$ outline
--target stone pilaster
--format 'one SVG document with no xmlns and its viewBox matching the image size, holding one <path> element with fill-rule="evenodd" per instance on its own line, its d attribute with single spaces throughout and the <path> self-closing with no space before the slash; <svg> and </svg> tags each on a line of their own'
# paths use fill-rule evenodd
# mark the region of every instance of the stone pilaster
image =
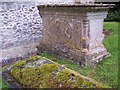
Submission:
<svg viewBox="0 0 120 90">
<path fill-rule="evenodd" d="M 89 20 L 83 20 L 82 35 L 82 47 L 83 49 L 87 49 L 88 51 L 89 47 Z"/>
</svg>

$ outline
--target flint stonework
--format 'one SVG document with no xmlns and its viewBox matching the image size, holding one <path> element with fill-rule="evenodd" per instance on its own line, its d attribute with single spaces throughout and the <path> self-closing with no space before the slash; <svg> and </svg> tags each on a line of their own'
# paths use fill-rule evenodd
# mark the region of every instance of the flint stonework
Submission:
<svg viewBox="0 0 120 90">
<path fill-rule="evenodd" d="M 0 46 L 0 62 L 4 62 L 6 60 L 11 60 L 9 59 L 19 57 L 23 57 L 27 56 L 28 53 L 36 52 L 37 51 L 36 47 L 41 36 L 42 36 L 41 33 L 42 22 L 41 18 L 38 13 L 37 7 L 35 3 L 35 2 L 30 1 L 26 2 L 21 2 L 15 1 L 17 2 L 0 2 L 0 35 L 0 41 L 1 39 Z"/>
</svg>

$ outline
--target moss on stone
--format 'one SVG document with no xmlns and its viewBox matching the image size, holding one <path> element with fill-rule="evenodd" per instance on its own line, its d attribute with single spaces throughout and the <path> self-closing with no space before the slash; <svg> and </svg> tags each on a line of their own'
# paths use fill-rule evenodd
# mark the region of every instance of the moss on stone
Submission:
<svg viewBox="0 0 120 90">
<path fill-rule="evenodd" d="M 26 60 L 22 60 L 18 62 L 17 62 L 12 66 L 17 67 L 18 67 L 22 66 L 26 64 Z"/>
<path fill-rule="evenodd" d="M 68 80 L 71 73 L 69 70 L 63 69 L 65 70 L 63 70 L 60 72 L 59 73 L 56 77 L 57 77 L 58 81 L 61 81 L 59 82 L 63 81 L 67 81 Z"/>
<path fill-rule="evenodd" d="M 15 77 L 14 78 L 18 80 L 18 81 L 21 80 L 21 70 L 19 68 L 15 67 L 11 69 L 10 72 L 11 75 Z"/>
<path fill-rule="evenodd" d="M 10 70 L 10 74 L 24 87 L 27 88 L 25 87 L 34 88 L 76 88 L 74 87 L 79 88 L 104 88 L 104 86 L 102 86 L 102 85 L 88 79 L 86 79 L 82 77 L 76 73 L 71 70 L 68 69 L 63 67 L 58 64 L 55 63 L 51 61 L 53 63 L 47 64 L 43 64 L 39 67 L 28 67 L 20 68 L 20 66 L 22 66 L 26 64 L 26 61 L 21 61 L 14 64 L 14 67 Z M 38 57 L 36 58 L 36 56 L 33 58 L 28 60 L 33 60 L 38 59 Z M 59 68 L 62 68 L 62 70 L 59 70 Z M 48 61 L 50 61 L 49 59 Z"/>
<path fill-rule="evenodd" d="M 55 64 L 45 64 L 40 67 L 41 73 L 44 73 L 42 74 L 46 73 L 46 71 L 49 73 L 53 73 L 51 72 L 56 71 L 58 70 L 58 66 Z"/>
<path fill-rule="evenodd" d="M 28 60 L 32 61 L 33 59 L 33 61 L 41 58 L 41 56 L 40 56 L 36 55 L 38 56 L 33 56 L 28 59 Z"/>
<path fill-rule="evenodd" d="M 13 77 L 14 75 L 14 79 L 15 77 L 24 87 L 27 86 L 32 87 L 30 88 L 40 87 L 44 88 L 43 87 L 47 88 L 48 87 L 48 83 L 50 82 L 48 82 L 51 78 L 52 72 L 53 72 L 58 70 L 58 66 L 54 64 L 45 64 L 43 65 L 39 68 L 36 67 L 34 68 L 27 67 L 20 70 L 20 69 L 17 68 L 19 67 L 13 67 L 15 68 L 11 69 L 11 72 L 10 72 Z"/>
<path fill-rule="evenodd" d="M 2 67 L 2 73 L 4 71 L 12 65 L 5 65 L 7 66 Z"/>
</svg>

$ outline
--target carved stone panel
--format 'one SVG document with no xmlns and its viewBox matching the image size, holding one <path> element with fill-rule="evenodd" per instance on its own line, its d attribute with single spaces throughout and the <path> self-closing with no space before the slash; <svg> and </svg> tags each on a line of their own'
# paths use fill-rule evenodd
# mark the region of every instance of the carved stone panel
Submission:
<svg viewBox="0 0 120 90">
<path fill-rule="evenodd" d="M 62 20 L 56 20 L 58 19 L 51 21 L 50 24 L 49 24 L 47 29 L 46 32 L 47 37 L 45 37 L 45 42 L 50 44 L 53 45 L 64 45 L 64 46 L 70 43 L 71 41 L 72 36 L 70 35 L 72 35 L 71 28 L 68 23 Z"/>
<path fill-rule="evenodd" d="M 82 24 L 80 20 L 79 19 L 77 23 L 76 21 L 78 20 L 74 19 L 70 20 L 70 17 L 69 20 L 59 19 L 54 19 L 47 23 L 45 25 L 46 28 L 44 29 L 43 34 L 42 40 L 41 40 L 39 48 L 42 51 L 46 51 L 51 53 L 52 52 L 53 54 L 57 54 L 57 55 L 72 59 L 79 60 L 80 57 L 81 59 L 81 38 L 82 30 L 81 28 Z"/>
</svg>

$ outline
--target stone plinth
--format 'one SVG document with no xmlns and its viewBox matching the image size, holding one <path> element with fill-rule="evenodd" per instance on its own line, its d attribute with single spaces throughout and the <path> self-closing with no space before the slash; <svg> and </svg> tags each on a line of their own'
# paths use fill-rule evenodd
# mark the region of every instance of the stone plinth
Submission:
<svg viewBox="0 0 120 90">
<path fill-rule="evenodd" d="M 97 4 L 85 5 L 71 4 L 73 5 L 62 4 L 64 5 L 39 5 L 38 8 L 40 12 L 40 14 L 43 20 L 43 27 L 42 34 L 43 34 L 42 38 L 38 47 L 39 51 L 43 51 L 55 54 L 55 55 L 70 59 L 77 63 L 81 64 L 82 65 L 95 64 L 95 63 L 109 55 L 109 54 L 106 49 L 102 43 L 103 37 L 103 24 L 104 18 L 106 18 L 107 13 L 108 5 L 101 5 Z"/>
</svg>

